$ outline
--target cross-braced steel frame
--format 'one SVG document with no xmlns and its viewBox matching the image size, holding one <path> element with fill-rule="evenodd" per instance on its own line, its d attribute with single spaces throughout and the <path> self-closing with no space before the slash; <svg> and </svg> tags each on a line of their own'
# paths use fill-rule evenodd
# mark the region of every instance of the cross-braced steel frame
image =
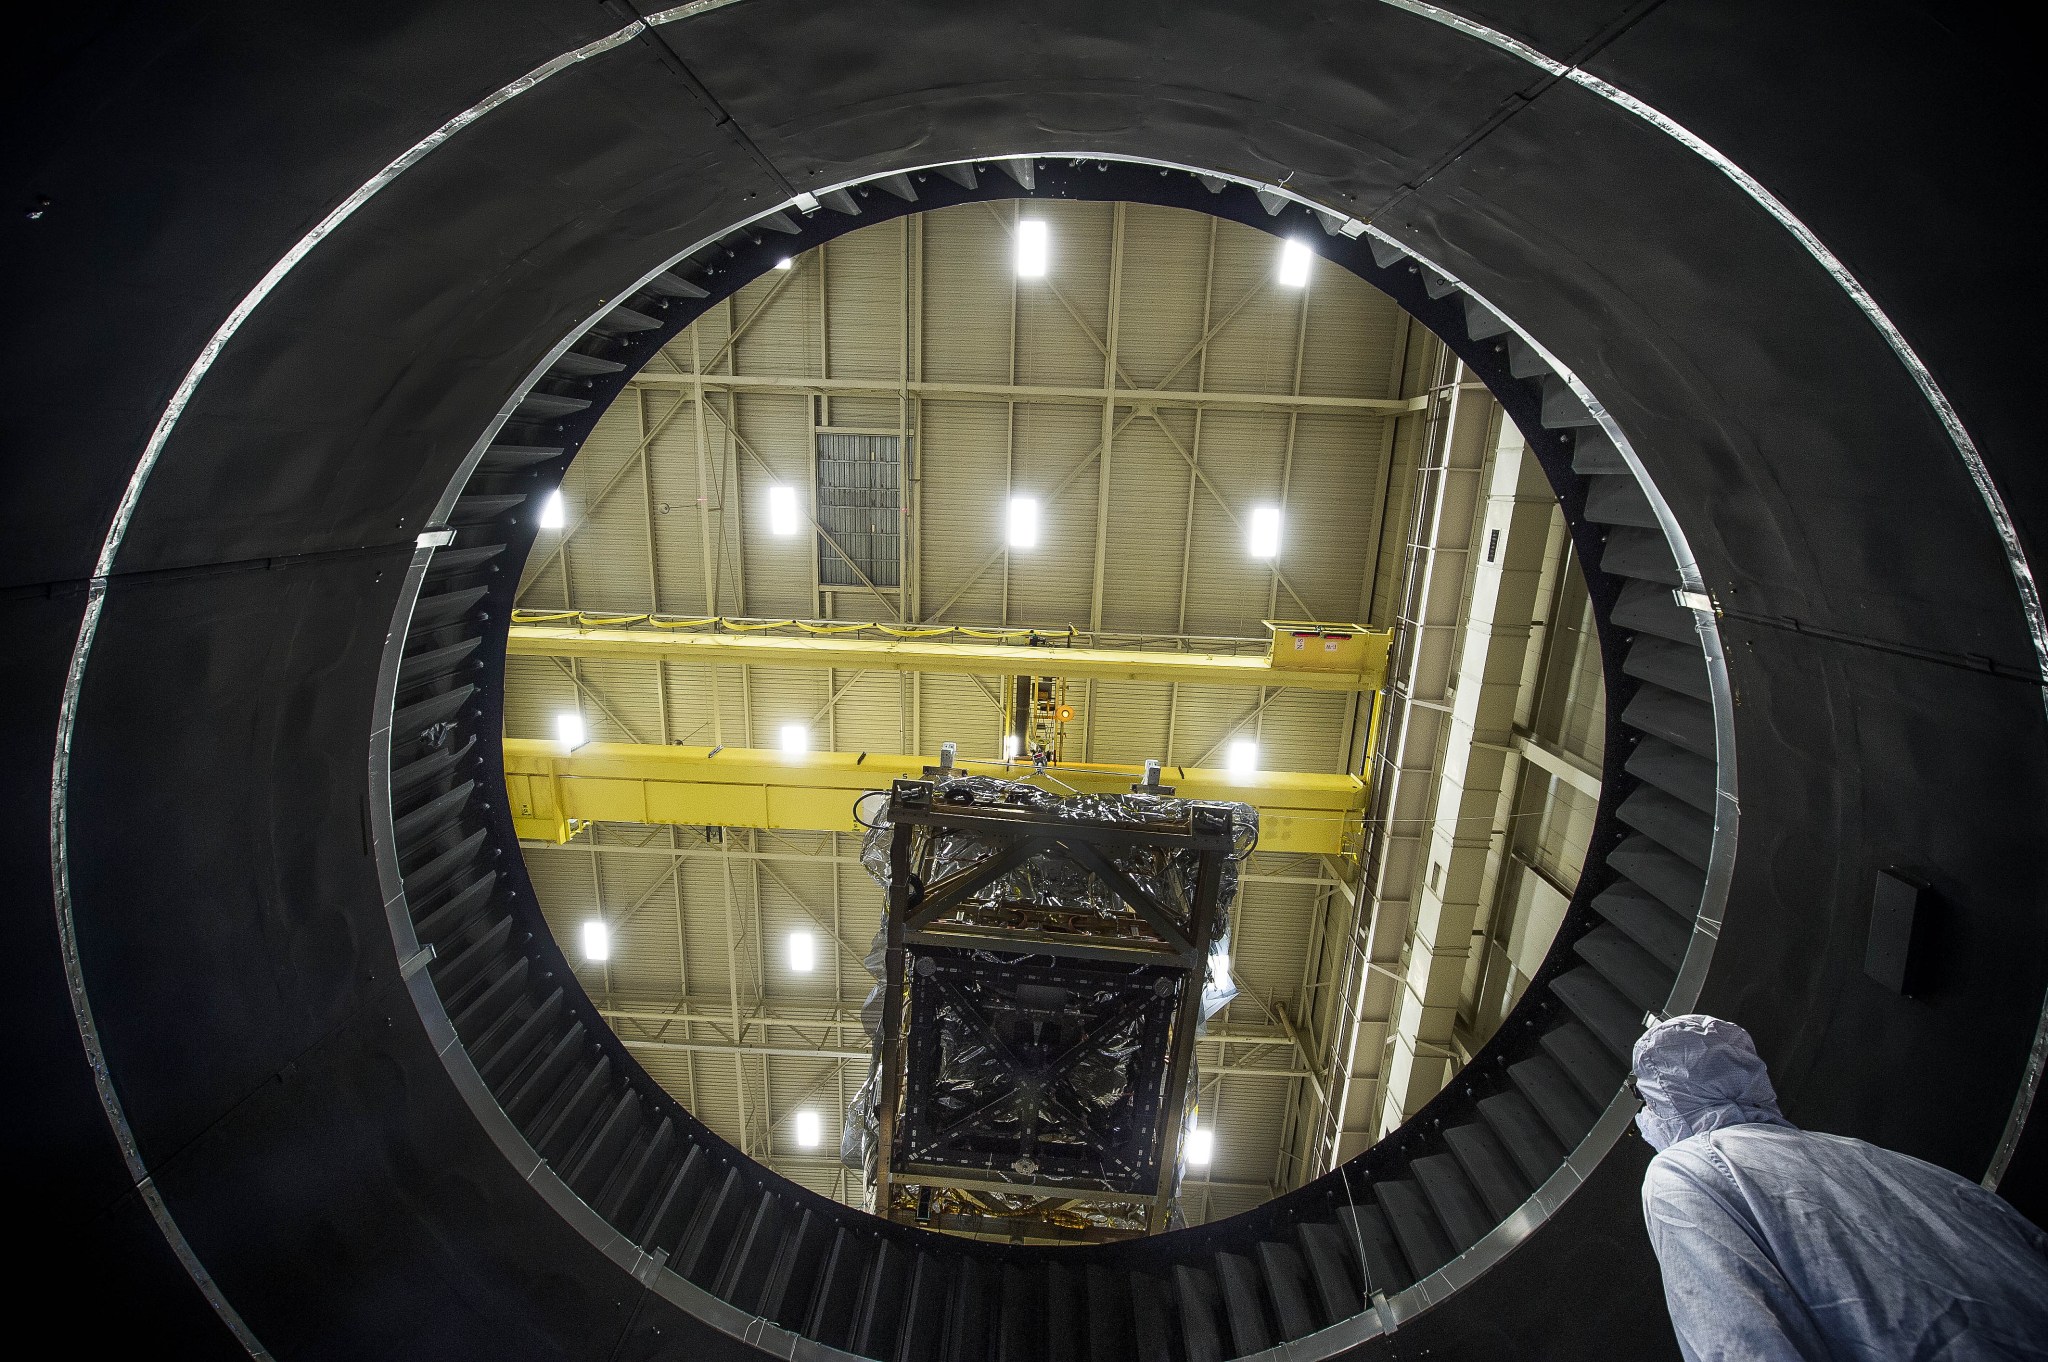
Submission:
<svg viewBox="0 0 2048 1362">
<path fill-rule="evenodd" d="M 1223 807 L 1191 803 L 1178 820 L 1134 824 L 1033 807 L 952 803 L 932 780 L 899 780 L 890 794 L 890 887 L 886 924 L 875 1209 L 887 1216 L 899 1186 L 1145 1203 L 1146 1230 L 1163 1228 L 1173 1196 L 1208 952 L 1217 928 L 1224 866 L 1233 853 L 1231 813 Z M 1007 1044 L 989 1019 L 938 978 L 940 961 L 962 951 L 993 952 L 1057 981 L 1062 971 L 1105 964 L 1141 967 L 1119 976 L 1132 996 L 1114 1015 L 1147 1006 L 1170 1013 L 1170 1022 L 1144 1033 L 1157 1049 L 1133 1068 L 1143 1122 L 1137 1159 L 1107 1160 L 1098 1177 L 1010 1170 L 996 1175 L 914 1159 L 906 1125 L 906 1083 L 913 1080 L 919 1030 L 937 1025 L 930 1001 L 946 996 L 955 1015 L 972 1023 L 1001 1066 L 1012 1093 L 1033 1092 L 1084 1130 L 1089 1122 L 1058 1092 L 1061 1071 L 1084 1054 L 1100 1023 L 1051 1057 L 1034 1061 Z M 989 891 L 1022 869 L 1061 861 L 1087 875 L 1130 911 L 1130 917 L 1061 913 L 1027 900 L 988 904 Z M 1117 865 L 1118 854 L 1137 848 L 1192 855 L 1194 874 L 1159 878 L 1165 897 Z M 931 878 L 940 837 L 963 833 L 997 850 L 976 864 Z M 931 988 L 913 988 L 912 971 L 930 977 Z M 984 1109 L 1003 1105 L 1006 1094 L 998 1092 Z"/>
</svg>

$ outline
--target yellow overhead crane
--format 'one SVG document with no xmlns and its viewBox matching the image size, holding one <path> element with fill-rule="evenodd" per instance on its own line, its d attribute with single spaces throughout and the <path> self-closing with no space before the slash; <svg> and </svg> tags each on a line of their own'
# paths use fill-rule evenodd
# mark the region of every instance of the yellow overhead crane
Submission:
<svg viewBox="0 0 2048 1362">
<path fill-rule="evenodd" d="M 507 650 L 512 655 L 766 665 L 804 668 L 1141 681 L 1239 687 L 1285 687 L 1337 693 L 1373 692 L 1382 686 L 1392 633 L 1351 624 L 1267 621 L 1273 635 L 1266 654 L 1072 646 L 1070 632 L 878 625 L 827 621 L 687 619 L 573 612 L 515 611 Z"/>
<path fill-rule="evenodd" d="M 775 750 L 590 743 L 565 752 L 558 742 L 508 739 L 504 744 L 507 791 L 520 838 L 566 843 L 586 824 L 597 822 L 849 832 L 861 830 L 854 803 L 864 791 L 887 790 L 897 778 L 921 778 L 931 761 L 919 756 L 842 753 L 786 754 Z M 1166 767 L 1160 779 L 1182 798 L 1247 802 L 1261 814 L 1261 851 L 1342 856 L 1356 854 L 1367 791 L 1363 779 L 1341 774 L 1262 772 L 1236 776 L 1214 769 Z M 1036 780 L 1057 793 L 1125 793 L 1145 778 L 1143 768 L 1089 764 L 1052 765 Z M 1021 779 L 1034 776 L 1032 762 L 957 762 L 962 773 Z"/>
</svg>

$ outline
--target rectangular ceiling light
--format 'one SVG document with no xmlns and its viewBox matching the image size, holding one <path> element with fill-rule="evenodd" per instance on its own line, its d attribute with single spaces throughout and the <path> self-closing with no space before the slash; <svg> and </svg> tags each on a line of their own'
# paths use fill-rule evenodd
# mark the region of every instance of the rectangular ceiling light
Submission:
<svg viewBox="0 0 2048 1362">
<path fill-rule="evenodd" d="M 778 260 L 775 266 L 776 270 L 786 271 L 791 269 L 793 264 L 792 259 L 788 257 L 783 257 Z"/>
<path fill-rule="evenodd" d="M 606 923 L 597 918 L 582 923 L 581 935 L 583 952 L 587 961 L 602 962 L 609 958 L 609 931 Z"/>
<path fill-rule="evenodd" d="M 808 931 L 791 931 L 788 940 L 789 965 L 792 971 L 807 973 L 814 971 L 816 964 L 816 944 L 814 934 Z"/>
<path fill-rule="evenodd" d="M 1307 285 L 1310 275 L 1312 253 L 1306 244 L 1297 240 L 1288 240 L 1283 245 L 1279 268 L 1279 281 L 1283 286 L 1299 288 Z"/>
<path fill-rule="evenodd" d="M 785 724 L 780 729 L 780 750 L 787 755 L 801 755 L 809 750 L 807 726 L 800 724 Z"/>
<path fill-rule="evenodd" d="M 778 485 L 768 488 L 769 527 L 772 534 L 778 537 L 788 537 L 798 533 L 801 519 L 795 489 L 788 486 Z"/>
<path fill-rule="evenodd" d="M 555 725 L 557 737 L 565 753 L 573 752 L 587 741 L 587 733 L 585 723 L 580 713 L 564 712 L 556 716 Z"/>
<path fill-rule="evenodd" d="M 1018 224 L 1016 241 L 1017 247 L 1016 270 L 1020 278 L 1041 278 L 1047 274 L 1049 261 L 1049 234 L 1047 222 L 1037 219 L 1023 219 Z"/>
<path fill-rule="evenodd" d="M 1185 1154 L 1187 1165 L 1205 1167 L 1211 1164 L 1214 1151 L 1214 1133 L 1211 1128 L 1197 1127 L 1189 1131 L 1186 1142 Z"/>
<path fill-rule="evenodd" d="M 538 527 L 545 530 L 564 528 L 566 521 L 566 509 L 563 494 L 559 488 L 550 492 L 543 504 L 538 521 Z"/>
<path fill-rule="evenodd" d="M 1250 777 L 1257 770 L 1258 746 L 1255 740 L 1239 739 L 1231 742 L 1228 747 L 1227 766 L 1228 774 L 1234 778 Z"/>
<path fill-rule="evenodd" d="M 1280 510 L 1273 507 L 1258 507 L 1252 511 L 1249 528 L 1248 549 L 1250 556 L 1259 559 L 1271 559 L 1276 557 L 1280 549 L 1282 518 Z"/>
<path fill-rule="evenodd" d="M 1008 510 L 1007 541 L 1009 547 L 1028 549 L 1036 546 L 1039 536 L 1039 502 L 1033 497 L 1011 497 Z"/>
<path fill-rule="evenodd" d="M 817 1111 L 806 1109 L 795 1112 L 794 1123 L 794 1133 L 797 1146 L 804 1148 L 816 1148 L 821 1142 L 821 1120 Z"/>
</svg>

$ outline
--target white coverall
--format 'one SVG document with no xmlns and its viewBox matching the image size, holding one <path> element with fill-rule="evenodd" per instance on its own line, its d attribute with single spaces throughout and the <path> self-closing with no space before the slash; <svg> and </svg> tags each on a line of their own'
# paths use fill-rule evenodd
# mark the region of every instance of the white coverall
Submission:
<svg viewBox="0 0 2048 1362">
<path fill-rule="evenodd" d="M 1637 1125 L 1658 1153 L 1646 1173 L 1642 1201 L 1674 1328 L 1687 1362 L 1977 1362 L 2048 1358 L 2048 1237 L 1993 1193 L 1935 1165 L 1854 1139 L 1800 1131 L 1780 1114 L 1768 1073 L 1746 1030 L 1720 1019 L 1692 1014 L 1653 1026 L 1634 1047 L 1634 1075 L 1644 1106 Z"/>
</svg>

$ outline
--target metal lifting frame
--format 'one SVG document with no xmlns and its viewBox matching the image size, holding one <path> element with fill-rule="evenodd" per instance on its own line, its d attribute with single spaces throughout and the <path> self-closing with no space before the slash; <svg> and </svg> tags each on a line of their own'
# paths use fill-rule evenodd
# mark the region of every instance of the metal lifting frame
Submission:
<svg viewBox="0 0 2048 1362">
<path fill-rule="evenodd" d="M 1216 929 L 1224 864 L 1234 851 L 1230 811 L 1197 803 L 1178 829 L 1086 821 L 1023 807 L 953 806 L 937 799 L 932 781 L 897 780 L 891 793 L 890 890 L 887 905 L 875 1195 L 875 1212 L 888 1216 L 897 1184 L 1090 1201 L 1145 1201 L 1147 1232 L 1163 1229 L 1172 1198 L 1209 946 Z M 910 1159 L 899 1149 L 911 1031 L 928 1019 L 907 1015 L 913 969 L 928 977 L 936 973 L 932 947 L 1052 958 L 1051 979 L 1059 959 L 1150 965 L 1139 988 L 1161 1001 L 1173 991 L 1157 986 L 1174 976 L 1177 984 L 1165 1064 L 1147 1142 L 1153 1173 L 1143 1186 L 1114 1187 L 1114 1180 L 999 1179 Z M 966 910 L 978 894 L 1039 858 L 1063 858 L 1097 880 L 1134 913 L 1146 932 L 1008 926 L 976 921 Z M 1135 846 L 1196 852 L 1197 873 L 1184 918 L 1115 865 L 1109 852 Z M 1017 1055 L 972 1004 L 953 992 L 954 1008 L 973 1020 L 1012 1075 L 1045 1091 L 1056 1104 L 1058 1075 L 1088 1045 L 1086 1036 L 1046 1063 L 1034 1066 Z M 994 857 L 932 883 L 924 879 L 941 832 L 962 832 L 1003 847 Z"/>
</svg>

